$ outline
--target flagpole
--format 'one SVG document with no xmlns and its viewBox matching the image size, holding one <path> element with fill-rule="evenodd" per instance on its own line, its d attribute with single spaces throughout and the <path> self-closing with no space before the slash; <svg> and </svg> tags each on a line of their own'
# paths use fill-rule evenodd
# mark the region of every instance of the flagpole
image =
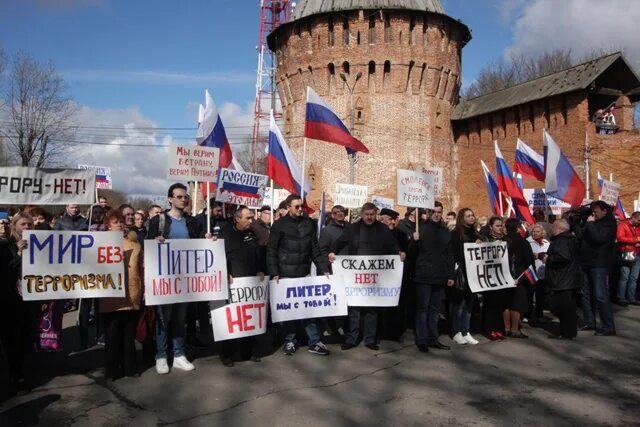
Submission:
<svg viewBox="0 0 640 427">
<path fill-rule="evenodd" d="M 205 206 L 206 206 L 207 214 L 207 234 L 211 234 L 211 221 L 210 223 L 211 217 L 210 196 L 210 183 L 206 181 L 206 198 L 207 198 Z"/>
<path fill-rule="evenodd" d="M 193 214 L 194 216 L 198 214 L 197 206 L 198 188 L 198 181 L 194 181 L 194 195 Z"/>
<path fill-rule="evenodd" d="M 273 226 L 274 218 L 274 201 L 275 203 L 274 196 L 274 183 L 272 178 L 271 177 L 270 182 L 271 204 L 272 206 L 270 206 L 271 210 L 271 216 L 270 214 L 271 219 L 270 221 L 270 225 Z"/>
<path fill-rule="evenodd" d="M 300 195 L 303 203 L 304 205 L 305 197 L 305 193 L 304 195 L 305 187 L 305 180 L 306 156 L 306 152 L 307 138 L 305 137 L 303 141 L 303 146 L 302 167 L 302 175 L 301 182 L 302 180 L 301 189 L 301 193 Z"/>
<path fill-rule="evenodd" d="M 502 193 L 503 192 L 498 191 L 500 212 L 499 216 L 504 216 L 503 200 Z"/>
<path fill-rule="evenodd" d="M 590 200 L 590 165 L 589 161 L 590 157 L 590 153 L 588 137 L 588 128 L 585 132 L 585 149 L 584 158 L 585 180 L 585 184 L 586 190 L 585 199 Z"/>
</svg>

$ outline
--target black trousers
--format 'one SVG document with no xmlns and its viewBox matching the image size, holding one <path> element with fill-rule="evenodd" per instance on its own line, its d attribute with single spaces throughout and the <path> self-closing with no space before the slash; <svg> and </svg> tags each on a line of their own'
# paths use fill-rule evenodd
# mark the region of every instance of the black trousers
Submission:
<svg viewBox="0 0 640 427">
<path fill-rule="evenodd" d="M 209 328 L 209 316 L 210 311 L 208 302 L 204 301 L 205 302 L 196 302 L 188 303 L 186 317 L 186 333 L 188 338 L 192 338 L 196 336 L 196 320 L 198 321 L 201 333 L 207 331 Z"/>
<path fill-rule="evenodd" d="M 257 355 L 257 341 L 253 335 L 249 337 L 227 340 L 223 340 L 220 356 L 221 359 L 226 358 L 235 359 L 238 355 L 241 360 L 248 360 L 253 356 Z"/>
<path fill-rule="evenodd" d="M 105 347 L 104 351 L 105 365 L 105 377 L 116 379 L 125 376 L 132 376 L 137 373 L 135 339 L 137 321 L 140 315 L 139 311 L 135 310 L 124 310 L 107 313 L 103 313 L 103 319 L 105 330 Z"/>
<path fill-rule="evenodd" d="M 79 314 L 78 329 L 80 349 L 84 349 L 96 343 L 95 340 L 89 340 L 90 320 L 90 314 L 93 307 L 96 330 L 96 340 L 105 331 L 99 315 L 99 299 L 90 299 L 81 299 L 79 303 Z"/>
<path fill-rule="evenodd" d="M 576 311 L 577 305 L 575 291 L 573 290 L 565 290 L 563 291 L 555 291 L 550 294 L 549 299 L 549 303 L 552 313 L 558 317 L 560 324 L 560 335 L 567 338 L 575 338 L 577 334 L 577 318 Z"/>
<path fill-rule="evenodd" d="M 510 297 L 510 289 L 502 289 L 504 290 L 489 291 L 483 292 L 482 315 L 483 333 L 486 337 L 492 332 L 505 332 L 505 327 L 503 317 L 503 311 L 509 307 Z"/>
</svg>

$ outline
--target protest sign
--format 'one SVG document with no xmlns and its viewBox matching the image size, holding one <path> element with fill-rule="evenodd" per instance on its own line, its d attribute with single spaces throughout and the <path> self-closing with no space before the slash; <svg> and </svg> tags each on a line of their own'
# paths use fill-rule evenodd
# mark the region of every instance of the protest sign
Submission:
<svg viewBox="0 0 640 427">
<path fill-rule="evenodd" d="M 640 211 L 640 200 L 634 200 L 634 212 Z"/>
<path fill-rule="evenodd" d="M 418 171 L 397 169 L 397 196 L 396 200 L 398 205 L 402 206 L 431 209 L 434 208 L 434 193 L 433 176 Z"/>
<path fill-rule="evenodd" d="M 280 279 L 278 283 L 270 280 L 270 297 L 271 317 L 273 322 L 278 322 L 301 319 L 324 317 L 343 316 L 347 315 L 347 305 L 342 278 L 334 275 L 328 278 L 324 275 L 292 279 Z"/>
<path fill-rule="evenodd" d="M 340 205 L 346 208 L 355 209 L 362 207 L 363 204 L 367 202 L 367 195 L 368 191 L 367 186 L 336 183 L 336 190 L 333 196 L 334 205 Z"/>
<path fill-rule="evenodd" d="M 184 302 L 226 300 L 228 296 L 228 282 L 224 244 L 224 240 L 196 239 L 168 239 L 161 243 L 156 240 L 146 240 L 144 249 L 145 265 L 145 300 L 147 305 L 158 305 Z"/>
<path fill-rule="evenodd" d="M 621 187 L 618 183 L 608 180 L 602 180 L 602 186 L 600 196 L 600 200 L 605 202 L 611 206 L 616 206 L 617 204 Z"/>
<path fill-rule="evenodd" d="M 547 215 L 551 214 L 556 215 L 560 215 L 565 211 L 571 209 L 571 205 L 551 195 L 545 193 L 545 189 L 537 189 L 525 188 L 523 190 L 523 194 L 527 201 L 531 211 L 538 210 L 542 210 Z"/>
<path fill-rule="evenodd" d="M 374 306 L 389 307 L 398 305 L 403 273 L 403 263 L 398 255 L 386 255 L 382 256 L 337 256 L 336 260 L 332 265 L 334 275 L 343 277 L 346 298 L 348 306 Z"/>
<path fill-rule="evenodd" d="M 243 278 L 234 278 L 233 283 L 229 283 L 229 304 L 211 310 L 212 327 L 215 341 L 219 341 L 262 334 L 266 332 L 267 322 L 268 287 L 268 276 L 261 281 L 259 277 L 245 277 Z"/>
<path fill-rule="evenodd" d="M 423 167 L 418 170 L 424 173 L 433 177 L 433 181 L 434 193 L 435 196 L 441 196 L 443 192 L 443 168 L 433 167 Z"/>
<path fill-rule="evenodd" d="M 498 241 L 497 242 L 481 243 L 464 243 L 464 251 L 467 279 L 470 288 L 473 293 L 497 290 L 515 287 L 514 281 L 509 268 L 509 258 L 506 242 Z"/>
<path fill-rule="evenodd" d="M 29 243 L 22 256 L 22 278 L 21 282 L 22 296 L 25 301 L 85 298 L 125 297 L 125 290 L 123 234 L 119 232 L 104 232 L 94 233 L 78 231 L 24 231 L 23 238 Z"/>
<path fill-rule="evenodd" d="M 380 210 L 385 208 L 393 210 L 394 206 L 394 201 L 392 198 L 388 198 L 374 195 L 371 199 L 371 202 Z"/>
<path fill-rule="evenodd" d="M 268 179 L 267 175 L 263 175 L 223 168 L 224 169 L 220 169 L 216 197 L 216 201 L 238 205 L 244 205 L 250 208 L 261 208 Z"/>
<path fill-rule="evenodd" d="M 95 175 L 93 171 L 74 169 L 43 169 L 17 166 L 15 167 L 0 167 L 0 204 L 29 205 L 27 204 L 50 205 L 81 204 L 92 204 L 95 200 Z"/>
<path fill-rule="evenodd" d="M 273 198 L 272 200 L 271 187 L 266 187 L 263 202 L 264 205 L 267 205 L 274 209 L 292 193 L 284 189 L 273 189 Z"/>
<path fill-rule="evenodd" d="M 79 164 L 78 169 L 90 170 L 95 171 L 96 189 L 112 189 L 111 168 L 102 166 Z"/>
<path fill-rule="evenodd" d="M 168 158 L 167 179 L 185 181 L 217 182 L 217 178 L 219 163 L 219 148 L 194 145 L 183 145 L 169 144 Z"/>
</svg>

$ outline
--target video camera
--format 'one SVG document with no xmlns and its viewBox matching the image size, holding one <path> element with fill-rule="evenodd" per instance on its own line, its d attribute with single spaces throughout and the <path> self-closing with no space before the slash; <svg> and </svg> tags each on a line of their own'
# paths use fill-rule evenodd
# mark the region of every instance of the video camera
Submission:
<svg viewBox="0 0 640 427">
<path fill-rule="evenodd" d="M 578 228 L 583 228 L 586 223 L 588 218 L 592 215 L 592 210 L 589 204 L 568 210 L 563 216 L 568 222 L 572 231 L 574 231 Z"/>
</svg>

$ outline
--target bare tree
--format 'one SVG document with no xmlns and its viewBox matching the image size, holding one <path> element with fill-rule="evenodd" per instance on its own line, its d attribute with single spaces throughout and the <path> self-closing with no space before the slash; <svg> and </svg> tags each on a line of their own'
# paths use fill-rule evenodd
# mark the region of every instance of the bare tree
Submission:
<svg viewBox="0 0 640 427">
<path fill-rule="evenodd" d="M 40 63 L 24 54 L 17 54 L 13 61 L 4 93 L 3 120 L 7 124 L 0 127 L 0 135 L 5 141 L 9 155 L 19 161 L 21 165 L 41 167 L 54 163 L 64 154 L 68 147 L 67 141 L 73 130 L 72 121 L 76 111 L 75 105 L 66 94 L 66 85 L 52 63 Z"/>
</svg>

